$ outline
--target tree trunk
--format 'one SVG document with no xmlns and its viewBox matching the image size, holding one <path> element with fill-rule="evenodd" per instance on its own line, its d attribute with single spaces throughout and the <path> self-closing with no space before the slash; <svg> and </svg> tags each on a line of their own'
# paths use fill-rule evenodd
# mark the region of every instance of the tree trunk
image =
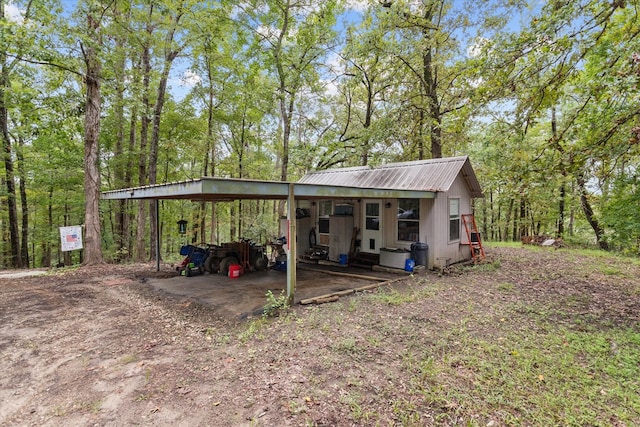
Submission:
<svg viewBox="0 0 640 427">
<path fill-rule="evenodd" d="M 513 210 L 514 206 L 514 198 L 510 198 L 508 209 L 507 208 L 505 223 L 503 237 L 504 235 L 504 241 L 507 241 L 510 234 L 509 231 L 511 219 L 511 214 Z"/>
<path fill-rule="evenodd" d="M 150 144 L 149 165 L 149 185 L 157 184 L 157 166 L 159 145 L 160 133 L 160 123 L 165 99 L 167 83 L 171 67 L 174 60 L 178 56 L 178 51 L 172 51 L 166 57 L 158 88 L 152 123 L 152 132 Z M 161 255 L 156 253 L 158 243 L 158 235 L 157 222 L 158 222 L 156 205 L 159 201 L 155 200 L 150 202 L 150 260 L 158 260 Z"/>
<path fill-rule="evenodd" d="M 207 69 L 209 85 L 207 103 L 208 114 L 207 119 L 207 151 L 211 167 L 211 176 L 215 176 L 216 170 L 216 144 L 213 136 L 214 114 L 214 102 L 215 96 L 213 84 L 213 72 L 211 60 L 207 60 Z M 216 219 L 216 205 L 215 201 L 211 201 L 211 218 L 210 243 L 218 243 L 216 235 L 217 234 Z M 204 173 L 206 177 L 208 174 L 208 162 L 205 156 L 205 166 Z M 203 227 L 203 237 L 205 231 Z"/>
<path fill-rule="evenodd" d="M 68 266 L 72 265 L 71 258 L 71 251 L 66 251 L 62 252 L 60 245 L 59 247 L 59 254 L 62 253 L 63 263 L 63 265 Z M 65 203 L 64 210 L 63 222 L 63 226 L 69 226 L 69 217 L 68 210 L 69 212 L 69 207 L 67 203 Z"/>
<path fill-rule="evenodd" d="M 42 252 L 41 263 L 40 263 L 42 267 L 51 267 L 52 260 L 52 256 L 51 245 L 49 239 L 44 238 L 46 239 L 42 239 L 41 248 Z M 53 235 L 53 187 L 51 186 L 48 190 L 47 222 L 47 227 L 48 235 Z"/>
<path fill-rule="evenodd" d="M 551 121 L 552 139 L 556 149 L 560 154 L 560 171 L 562 178 L 559 190 L 558 213 L 556 236 L 561 238 L 564 234 L 565 211 L 566 195 L 566 184 L 567 172 L 564 160 L 564 150 L 558 139 L 556 109 L 553 105 L 551 112 Z"/>
<path fill-rule="evenodd" d="M 175 14 L 172 24 L 172 27 L 165 38 L 165 55 L 163 67 L 157 91 L 156 101 L 154 110 L 149 159 L 149 183 L 153 185 L 157 183 L 157 167 L 160 132 L 160 123 L 165 99 L 167 83 L 169 75 L 173 62 L 180 53 L 180 48 L 176 49 L 172 49 L 176 29 L 182 16 L 180 12 Z M 152 200 L 150 206 L 150 260 L 160 260 L 160 246 L 158 224 L 158 200 Z"/>
<path fill-rule="evenodd" d="M 423 57 L 424 76 L 427 93 L 429 116 L 431 144 L 431 154 L 432 158 L 442 158 L 442 147 L 441 124 L 442 119 L 437 91 L 437 77 L 435 72 L 432 67 L 434 67 L 432 63 L 432 48 L 429 47 Z"/>
<path fill-rule="evenodd" d="M 519 230 L 519 235 L 514 235 L 513 241 L 517 241 L 521 239 L 521 237 L 527 235 L 527 220 L 526 216 L 527 210 L 526 201 L 524 195 L 521 196 L 520 205 Z"/>
<path fill-rule="evenodd" d="M 148 132 L 150 120 L 149 115 L 151 110 L 149 96 L 150 77 L 151 71 L 150 48 L 148 40 L 143 46 L 142 59 L 143 80 L 142 95 L 142 112 L 140 134 L 140 151 L 138 163 L 138 169 L 139 183 L 142 187 L 147 184 L 147 158 Z M 136 253 L 136 260 L 143 263 L 147 258 L 146 254 L 145 233 L 147 221 L 146 209 L 149 203 L 144 200 L 140 200 L 138 205 L 137 228 Z M 152 28 L 150 24 L 146 28 L 148 38 L 151 37 Z M 152 10 L 153 6 L 150 6 L 149 19 L 151 19 Z"/>
<path fill-rule="evenodd" d="M 97 55 L 96 46 L 90 45 L 83 48 L 86 67 L 86 95 L 84 149 L 85 147 L 84 162 L 85 222 L 84 265 L 94 265 L 103 263 L 101 241 L 101 229 L 99 205 L 100 195 L 99 148 L 99 141 L 101 102 L 100 86 L 101 82 L 101 65 Z M 89 13 L 87 17 L 88 31 L 92 43 L 98 44 L 100 40 L 99 28 L 100 23 Z"/>
<path fill-rule="evenodd" d="M 129 133 L 129 145 L 124 177 L 123 188 L 130 188 L 133 183 L 134 158 L 133 154 L 135 150 L 137 130 L 137 109 L 135 105 L 131 108 L 131 115 Z M 132 224 L 132 216 L 130 203 L 126 200 L 121 200 L 122 204 L 122 211 L 124 212 L 123 225 L 123 245 L 127 252 L 127 259 L 132 259 L 133 255 L 133 244 L 134 240 L 131 234 Z"/>
<path fill-rule="evenodd" d="M 22 138 L 18 138 L 19 146 L 16 152 L 18 163 L 18 180 L 21 205 L 22 228 L 21 243 L 21 258 L 24 266 L 28 268 L 29 264 L 28 236 L 29 232 L 29 209 L 26 188 L 26 180 L 27 174 L 24 165 L 24 157 L 22 151 L 24 144 Z"/>
<path fill-rule="evenodd" d="M 9 73 L 6 54 L 3 50 L 0 54 L 0 130 L 2 141 L 2 147 L 3 161 L 5 166 L 7 198 L 7 205 L 9 228 L 10 255 L 11 259 L 10 264 L 13 268 L 23 268 L 23 262 L 20 251 L 17 205 L 13 160 L 13 153 L 11 141 L 9 133 L 9 124 L 8 109 L 6 104 L 7 98 L 7 93 L 10 88 Z M 4 1 L 0 0 L 0 19 L 4 20 Z"/>
<path fill-rule="evenodd" d="M 597 243 L 601 249 L 608 250 L 608 243 L 602 239 L 604 235 L 604 230 L 597 219 L 590 204 L 586 187 L 586 181 L 583 172 L 579 172 L 577 178 L 577 183 L 580 193 L 581 206 L 587 220 L 594 231 Z"/>
<path fill-rule="evenodd" d="M 124 140 L 125 136 L 124 99 L 124 71 L 125 67 L 124 60 L 117 62 L 118 80 L 116 84 L 116 90 L 114 106 L 115 125 L 116 129 L 114 153 L 114 181 L 116 188 L 125 188 L 124 182 L 125 168 L 126 164 L 124 160 Z M 120 257 L 124 256 L 125 238 L 125 218 L 126 200 L 119 200 L 116 202 L 115 223 L 116 221 L 114 236 L 117 251 L 121 254 Z M 116 41 L 117 48 L 121 42 L 119 38 Z"/>
<path fill-rule="evenodd" d="M 424 21 L 429 24 L 422 30 L 425 51 L 422 57 L 423 61 L 423 68 L 424 90 L 428 102 L 429 120 L 431 143 L 431 154 L 432 158 L 442 158 L 442 142 L 441 127 L 442 117 L 438 95 L 438 78 L 436 66 L 433 62 L 433 54 L 434 48 L 432 45 L 434 42 L 431 36 L 431 28 L 435 27 L 432 22 L 434 18 L 433 8 L 438 6 L 433 4 L 425 10 Z"/>
</svg>

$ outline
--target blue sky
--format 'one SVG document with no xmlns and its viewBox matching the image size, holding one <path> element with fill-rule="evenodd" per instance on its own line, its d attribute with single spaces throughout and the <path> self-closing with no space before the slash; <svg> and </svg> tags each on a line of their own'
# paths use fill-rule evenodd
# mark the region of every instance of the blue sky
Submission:
<svg viewBox="0 0 640 427">
<path fill-rule="evenodd" d="M 189 75 L 189 60 L 185 58 L 177 60 L 174 64 L 169 82 L 170 86 L 171 92 L 177 100 L 181 99 L 187 94 L 190 89 L 190 85 L 184 81 L 193 82 L 197 81 L 197 76 Z M 336 27 L 337 31 L 344 31 L 346 25 L 355 25 L 362 19 L 363 13 L 372 1 L 377 0 L 347 0 L 347 11 L 339 18 Z M 13 3 L 9 2 L 5 7 L 5 11 L 10 20 L 20 21 L 20 14 L 18 9 Z M 529 20 L 530 16 L 513 16 L 508 27 L 512 31 L 517 31 L 523 23 L 523 20 Z M 77 6 L 78 0 L 61 0 L 64 9 L 67 13 L 71 13 Z M 463 8 L 470 0 L 454 0 L 453 9 Z M 534 9 L 538 9 L 544 4 L 544 0 L 540 0 L 534 3 Z M 421 0 L 414 0 L 409 3 L 421 4 Z M 327 62 L 335 61 L 335 56 L 328 58 Z M 471 41 L 462 42 L 470 46 Z"/>
</svg>

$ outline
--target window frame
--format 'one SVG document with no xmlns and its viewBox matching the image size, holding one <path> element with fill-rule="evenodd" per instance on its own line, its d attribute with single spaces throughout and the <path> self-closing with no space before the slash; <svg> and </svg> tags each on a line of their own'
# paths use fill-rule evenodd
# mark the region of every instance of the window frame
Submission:
<svg viewBox="0 0 640 427">
<path fill-rule="evenodd" d="M 417 211 L 409 218 L 404 218 L 396 217 L 396 236 L 397 242 L 402 243 L 412 242 L 410 243 L 420 242 L 420 209 L 421 199 L 417 198 L 412 199 L 397 199 L 396 211 L 403 209 L 403 213 L 407 211 L 401 206 L 403 201 L 410 201 L 414 205 L 412 210 Z M 401 229 L 405 227 L 400 226 L 401 222 L 405 224 L 413 224 L 416 229 L 415 233 L 408 232 L 408 234 L 405 231 L 401 237 Z M 413 233 L 413 239 L 403 237 L 410 237 Z"/>
<path fill-rule="evenodd" d="M 459 242 L 461 238 L 461 214 L 460 203 L 461 199 L 458 197 L 452 197 L 448 199 L 448 242 Z M 452 203 L 456 201 L 457 207 L 457 213 L 452 213 Z M 455 229 L 456 235 L 452 235 L 452 233 Z"/>
</svg>

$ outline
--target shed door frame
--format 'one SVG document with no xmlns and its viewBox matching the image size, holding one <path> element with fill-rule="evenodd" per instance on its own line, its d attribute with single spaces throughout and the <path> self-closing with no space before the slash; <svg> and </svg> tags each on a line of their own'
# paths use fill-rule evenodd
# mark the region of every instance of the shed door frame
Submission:
<svg viewBox="0 0 640 427">
<path fill-rule="evenodd" d="M 382 211 L 383 207 L 381 199 L 369 199 L 364 201 L 363 213 L 362 236 L 362 240 L 360 250 L 362 252 L 379 254 L 382 246 L 383 232 L 383 228 Z"/>
</svg>

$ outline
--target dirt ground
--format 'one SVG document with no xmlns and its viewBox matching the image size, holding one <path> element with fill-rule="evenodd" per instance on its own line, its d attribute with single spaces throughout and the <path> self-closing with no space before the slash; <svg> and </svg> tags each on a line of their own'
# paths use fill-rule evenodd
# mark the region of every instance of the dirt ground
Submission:
<svg viewBox="0 0 640 427">
<path fill-rule="evenodd" d="M 211 275 L 207 273 L 194 277 L 174 276 L 170 269 L 168 273 L 171 277 L 144 279 L 153 289 L 193 303 L 207 306 L 210 311 L 222 318 L 230 320 L 245 319 L 261 315 L 267 302 L 266 295 L 269 290 L 277 298 L 286 293 L 286 272 L 271 270 L 251 272 L 234 279 L 218 274 Z M 294 304 L 305 299 L 374 284 L 407 276 L 401 272 L 393 273 L 378 271 L 368 271 L 363 269 L 312 265 L 300 263 L 297 268 L 297 279 Z"/>
<path fill-rule="evenodd" d="M 226 340 L 249 320 L 262 317 L 269 289 L 276 298 L 286 292 L 286 272 L 270 270 L 245 274 L 239 279 L 207 274 L 190 277 L 178 276 L 172 266 L 162 266 L 161 271 L 155 271 L 155 266 L 144 265 L 115 265 L 48 272 L 44 270 L 0 272 L 0 403 L 0 425 L 122 425 L 137 424 L 162 425 L 178 421 L 183 425 L 243 425 L 247 420 L 241 416 L 228 423 L 211 421 L 209 417 L 229 410 L 227 399 L 242 402 L 242 392 L 219 384 L 213 387 L 197 385 L 216 379 L 218 362 L 232 367 L 235 360 L 233 346 L 216 358 L 208 352 L 218 339 Z M 404 276 L 400 274 L 302 265 L 297 270 L 296 304 L 303 299 L 372 284 Z M 162 372 L 160 389 L 171 396 L 161 412 L 146 389 L 152 376 L 151 372 Z M 371 278 L 371 280 L 345 277 L 349 272 Z M 193 406 L 211 406 L 205 412 L 188 410 Z"/>
<path fill-rule="evenodd" d="M 499 318 L 504 303 L 559 305 L 573 301 L 561 311 L 570 317 L 589 313 L 592 321 L 640 326 L 640 267 L 622 262 L 611 273 L 565 251 L 545 251 L 532 255 L 523 248 L 493 248 L 487 255 L 497 269 L 458 271 L 453 274 L 409 277 L 393 286 L 399 292 L 420 289 L 428 298 L 403 304 L 360 303 L 365 293 L 340 298 L 339 302 L 315 306 L 295 305 L 286 317 L 263 320 L 258 314 L 265 302 L 265 289 L 273 289 L 274 295 L 285 287 L 284 273 L 274 272 L 241 283 L 206 275 L 192 278 L 176 277 L 169 267 L 158 273 L 149 266 L 99 266 L 29 277 L 0 278 L 0 426 L 94 426 L 151 425 L 203 426 L 370 425 L 366 418 L 353 417 L 357 409 L 371 411 L 380 425 L 402 425 L 402 409 L 393 403 L 409 397 L 408 381 L 403 377 L 401 352 L 406 343 L 428 345 L 436 334 L 459 322 L 459 313 L 472 304 L 487 316 Z M 301 269 L 297 299 L 368 283 Z M 434 425 L 433 411 L 444 411 L 424 403 L 424 409 L 407 409 L 419 419 L 414 425 Z M 496 286 L 518 290 L 500 294 Z M 482 425 L 501 425 L 485 418 Z M 309 290 L 307 279 L 320 287 Z"/>
</svg>

